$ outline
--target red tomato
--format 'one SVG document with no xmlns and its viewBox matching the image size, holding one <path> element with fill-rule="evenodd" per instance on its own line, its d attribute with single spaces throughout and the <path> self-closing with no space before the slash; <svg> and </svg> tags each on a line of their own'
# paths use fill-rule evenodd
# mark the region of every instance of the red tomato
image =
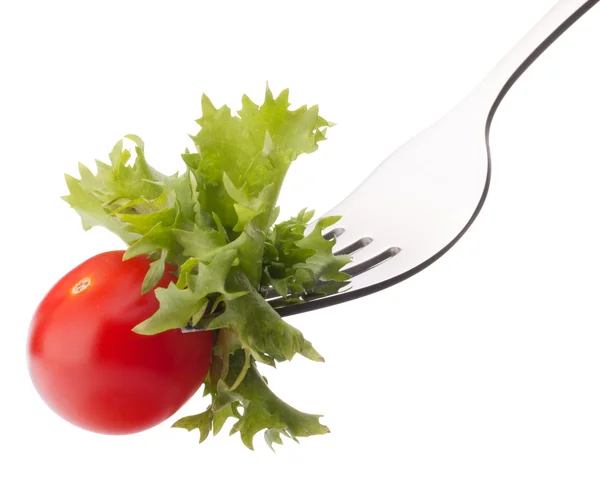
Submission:
<svg viewBox="0 0 600 493">
<path fill-rule="evenodd" d="M 127 434 L 142 431 L 160 423 L 176 412 L 201 386 L 209 369 L 212 340 L 211 332 L 183 333 L 178 329 L 151 336 L 145 336 L 132 332 L 132 328 L 155 312 L 159 305 L 153 292 L 141 296 L 141 285 L 150 263 L 146 258 L 138 257 L 122 262 L 123 250 L 100 254 L 87 260 L 63 277 L 49 292 L 39 305 L 31 324 L 28 345 L 30 375 L 37 390 L 48 405 L 61 417 L 82 428 L 104 434 Z M 165 287 L 176 278 L 166 272 L 158 286 Z"/>
</svg>

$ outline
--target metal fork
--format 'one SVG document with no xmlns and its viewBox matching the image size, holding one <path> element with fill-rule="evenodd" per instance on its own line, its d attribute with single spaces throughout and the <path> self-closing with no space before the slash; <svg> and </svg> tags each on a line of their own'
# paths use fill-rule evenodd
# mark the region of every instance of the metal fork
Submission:
<svg viewBox="0 0 600 493">
<path fill-rule="evenodd" d="M 336 254 L 351 254 L 353 259 L 345 270 L 351 275 L 350 290 L 293 304 L 278 306 L 282 300 L 272 291 L 267 296 L 281 316 L 287 316 L 338 304 L 371 294 L 405 280 L 426 268 L 445 254 L 464 235 L 478 215 L 486 199 L 491 177 L 491 159 L 489 145 L 490 127 L 497 108 L 511 87 L 533 62 L 557 39 L 600 0 L 560 0 L 476 88 L 472 93 L 443 118 L 396 150 L 350 195 L 325 215 L 342 215 L 341 221 L 324 236 L 336 239 Z M 200 330 L 193 327 L 185 327 L 184 331 Z"/>
<path fill-rule="evenodd" d="M 486 199 L 491 177 L 491 160 L 489 144 L 490 127 L 498 106 L 514 83 L 546 49 L 600 0 L 561 0 L 548 13 L 493 70 L 472 93 L 443 118 L 396 150 L 353 192 L 325 215 L 342 215 L 341 222 L 327 235 L 337 238 L 337 254 L 352 254 L 353 260 L 345 270 L 352 275 L 351 288 L 344 292 L 277 308 L 282 317 L 305 312 L 352 300 L 378 291 L 405 280 L 424 269 L 440 258 L 464 235 L 478 215 Z"/>
</svg>

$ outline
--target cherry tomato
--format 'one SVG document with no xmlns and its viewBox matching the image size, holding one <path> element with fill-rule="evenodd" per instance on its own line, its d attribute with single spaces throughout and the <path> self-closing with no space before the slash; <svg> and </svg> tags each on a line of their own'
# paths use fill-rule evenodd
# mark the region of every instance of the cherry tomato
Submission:
<svg viewBox="0 0 600 493">
<path fill-rule="evenodd" d="M 209 369 L 213 335 L 209 332 L 183 333 L 177 329 L 150 336 L 140 335 L 132 331 L 133 327 L 153 314 L 159 307 L 154 292 L 142 295 L 141 286 L 150 264 L 144 256 L 122 261 L 123 251 L 111 251 L 92 257 L 68 273 L 52 288 L 37 308 L 31 324 L 28 343 L 29 370 L 34 386 L 47 404 L 62 418 L 84 429 L 105 434 L 126 434 L 139 432 L 159 424 L 175 413 L 201 386 Z M 176 278 L 166 271 L 158 286 L 165 287 Z"/>
</svg>

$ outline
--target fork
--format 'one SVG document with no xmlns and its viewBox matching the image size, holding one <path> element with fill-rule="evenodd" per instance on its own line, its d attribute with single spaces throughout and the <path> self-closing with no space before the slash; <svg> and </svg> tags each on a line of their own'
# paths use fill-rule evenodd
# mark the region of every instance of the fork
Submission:
<svg viewBox="0 0 600 493">
<path fill-rule="evenodd" d="M 471 226 L 484 205 L 491 179 L 491 160 L 489 142 L 490 128 L 498 106 L 515 82 L 544 51 L 600 0 L 560 0 L 546 15 L 469 95 L 443 118 L 396 150 L 353 192 L 325 215 L 342 215 L 341 222 L 325 236 L 336 239 L 337 254 L 352 254 L 352 263 L 345 269 L 351 276 L 351 288 L 343 292 L 277 308 L 280 315 L 285 316 L 323 308 L 371 294 L 405 280 L 429 266 L 451 249 Z"/>
<path fill-rule="evenodd" d="M 344 269 L 351 277 L 350 290 L 275 308 L 281 316 L 297 314 L 341 303 L 371 294 L 405 280 L 428 267 L 452 248 L 471 226 L 484 205 L 491 179 L 491 160 L 489 144 L 490 127 L 498 106 L 515 82 L 544 51 L 600 0 L 560 0 L 546 15 L 469 95 L 443 118 L 396 150 L 346 198 L 325 215 L 343 216 L 337 226 L 324 235 L 329 239 L 336 239 L 336 254 L 351 254 L 352 262 Z M 275 305 L 282 300 L 273 292 L 267 298 Z"/>
</svg>

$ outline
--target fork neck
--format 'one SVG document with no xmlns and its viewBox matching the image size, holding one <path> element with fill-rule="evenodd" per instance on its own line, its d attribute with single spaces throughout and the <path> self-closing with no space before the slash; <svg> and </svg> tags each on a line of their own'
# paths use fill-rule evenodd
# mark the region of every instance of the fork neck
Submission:
<svg viewBox="0 0 600 493">
<path fill-rule="evenodd" d="M 486 112 L 488 129 L 496 110 L 506 94 L 518 79 L 545 50 L 600 0 L 560 0 L 523 39 L 519 42 L 463 102 Z"/>
</svg>

